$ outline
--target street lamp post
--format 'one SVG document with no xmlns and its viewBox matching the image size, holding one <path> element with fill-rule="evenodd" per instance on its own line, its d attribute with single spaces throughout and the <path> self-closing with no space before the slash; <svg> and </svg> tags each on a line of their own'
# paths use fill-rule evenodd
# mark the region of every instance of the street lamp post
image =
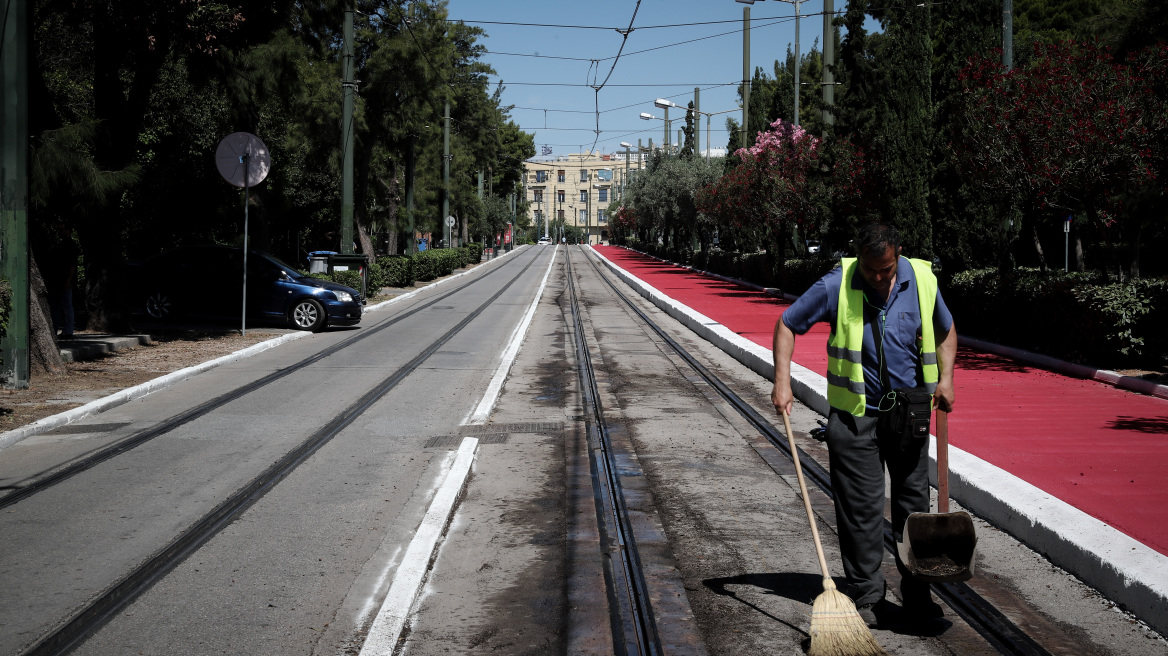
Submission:
<svg viewBox="0 0 1168 656">
<path fill-rule="evenodd" d="M 640 113 L 640 118 L 643 120 L 663 120 L 665 128 L 665 140 L 662 145 L 664 152 L 668 155 L 669 147 L 669 141 L 670 121 L 668 118 L 668 110 L 666 107 L 666 114 L 665 118 L 655 116 L 645 112 Z"/>
</svg>

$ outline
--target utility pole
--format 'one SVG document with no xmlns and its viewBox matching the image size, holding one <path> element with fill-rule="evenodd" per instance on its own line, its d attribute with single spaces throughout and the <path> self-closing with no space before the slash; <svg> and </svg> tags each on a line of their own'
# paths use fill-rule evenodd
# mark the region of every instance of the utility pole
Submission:
<svg viewBox="0 0 1168 656">
<path fill-rule="evenodd" d="M 28 60 L 29 6 L 33 3 L 15 2 L 8 5 L 6 20 L 0 21 L 0 110 L 0 275 L 7 279 L 11 289 L 11 302 L 6 333 L 0 343 L 0 384 L 9 389 L 24 389 L 29 387 L 29 324 L 28 195 Z"/>
<path fill-rule="evenodd" d="M 1002 13 L 1003 19 L 1002 26 L 1002 63 L 1007 71 L 1011 71 L 1013 67 L 1012 8 L 1012 0 L 1003 0 L 1003 6 Z"/>
<path fill-rule="evenodd" d="M 343 81 L 342 148 L 343 153 L 342 190 L 342 206 L 341 254 L 353 254 L 353 164 L 354 136 L 353 113 L 355 80 L 353 79 L 354 69 L 353 36 L 353 10 L 350 2 L 349 7 L 344 11 L 343 26 Z"/>
<path fill-rule="evenodd" d="M 665 154 L 668 155 L 670 151 L 670 131 L 669 106 L 664 106 L 664 128 L 663 145 L 665 150 Z"/>
<path fill-rule="evenodd" d="M 750 66 L 750 6 L 743 6 L 743 81 L 742 85 L 743 111 L 740 146 L 744 148 L 749 146 L 747 139 L 749 124 Z"/>
<path fill-rule="evenodd" d="M 445 226 L 446 218 L 450 216 L 449 211 L 450 179 L 450 162 L 451 158 L 450 147 L 450 104 L 448 99 L 445 103 L 444 120 L 444 143 L 443 166 L 443 192 L 442 213 L 441 220 Z M 448 249 L 451 246 L 450 241 L 450 237 L 452 230 L 450 226 L 446 226 L 447 239 L 445 245 Z"/>
<path fill-rule="evenodd" d="M 822 87 L 822 101 L 823 105 L 822 118 L 825 128 L 822 136 L 826 139 L 829 128 L 834 125 L 834 116 L 833 112 L 834 100 L 834 76 L 831 69 L 835 62 L 834 48 L 835 44 L 835 31 L 833 23 L 834 11 L 834 0 L 824 0 L 823 17 L 823 64 Z"/>
</svg>

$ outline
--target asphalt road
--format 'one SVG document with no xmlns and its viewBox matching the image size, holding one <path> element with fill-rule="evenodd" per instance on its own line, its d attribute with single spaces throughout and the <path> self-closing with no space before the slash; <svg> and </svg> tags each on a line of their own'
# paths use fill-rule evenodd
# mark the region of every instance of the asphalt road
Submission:
<svg viewBox="0 0 1168 656">
<path fill-rule="evenodd" d="M 379 383 L 395 373 L 529 266 L 511 287 L 379 400 L 82 644 L 77 654 L 356 654 L 463 436 L 480 437 L 475 463 L 397 653 L 608 654 L 614 651 L 593 497 L 566 286 L 565 247 L 531 247 L 367 317 L 357 329 L 325 332 L 219 368 L 84 421 L 95 431 L 38 435 L 0 452 L 0 482 L 11 488 L 117 440 L 363 332 L 374 333 L 350 347 L 0 512 L 0 654 L 19 654 Z M 574 248 L 571 254 L 603 406 L 611 429 L 667 653 L 805 653 L 811 600 L 822 590 L 811 539 L 791 466 L 628 312 Z M 1035 633 L 1053 654 L 1167 654 L 1168 644 L 1090 590 L 990 526 L 979 522 L 978 584 L 1017 622 Z M 893 654 L 996 653 L 952 612 L 929 630 L 876 630 L 876 638 Z M 768 417 L 769 384 L 644 303 L 640 304 L 687 349 Z M 464 425 L 495 375 L 504 346 L 535 296 L 554 251 L 557 257 L 529 330 L 486 427 Z M 812 492 L 830 566 L 840 574 L 829 500 Z M 818 415 L 799 406 L 793 421 L 802 446 L 826 465 L 826 453 L 807 435 Z M 481 281 L 407 318 L 402 315 L 473 278 Z"/>
</svg>

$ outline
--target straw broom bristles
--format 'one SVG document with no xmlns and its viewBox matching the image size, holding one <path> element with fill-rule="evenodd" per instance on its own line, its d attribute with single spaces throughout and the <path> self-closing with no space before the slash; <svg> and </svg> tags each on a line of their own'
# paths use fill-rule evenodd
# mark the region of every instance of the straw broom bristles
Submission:
<svg viewBox="0 0 1168 656">
<path fill-rule="evenodd" d="M 811 644 L 807 656 L 888 656 L 876 641 L 849 597 L 838 591 L 833 581 L 829 578 L 824 578 L 824 592 L 814 600 L 810 628 Z"/>
</svg>

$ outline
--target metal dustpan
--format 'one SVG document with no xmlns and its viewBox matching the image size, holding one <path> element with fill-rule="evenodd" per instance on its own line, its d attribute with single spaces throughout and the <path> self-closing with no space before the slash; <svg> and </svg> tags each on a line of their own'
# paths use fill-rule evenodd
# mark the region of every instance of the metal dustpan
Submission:
<svg viewBox="0 0 1168 656">
<path fill-rule="evenodd" d="M 938 513 L 913 513 L 907 518 L 903 533 L 903 541 L 897 544 L 899 557 L 914 579 L 924 582 L 966 581 L 973 576 L 977 538 L 971 516 L 966 512 L 948 512 L 947 412 L 937 409 L 937 457 Z"/>
</svg>

